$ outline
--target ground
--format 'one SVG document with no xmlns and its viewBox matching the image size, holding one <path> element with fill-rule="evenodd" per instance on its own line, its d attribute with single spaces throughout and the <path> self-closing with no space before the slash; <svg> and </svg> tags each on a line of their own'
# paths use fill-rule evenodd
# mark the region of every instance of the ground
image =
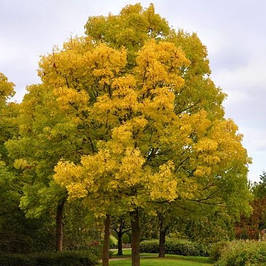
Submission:
<svg viewBox="0 0 266 266">
<path fill-rule="evenodd" d="M 171 255 L 166 255 L 166 258 L 158 258 L 156 254 L 143 253 L 142 255 L 141 253 L 141 266 L 208 266 L 212 265 L 212 262 L 210 258 L 202 257 Z M 129 256 L 130 251 L 126 250 L 124 252 L 124 256 L 119 258 L 114 256 L 111 260 L 110 262 L 110 266 L 131 266 L 131 259 Z"/>
</svg>

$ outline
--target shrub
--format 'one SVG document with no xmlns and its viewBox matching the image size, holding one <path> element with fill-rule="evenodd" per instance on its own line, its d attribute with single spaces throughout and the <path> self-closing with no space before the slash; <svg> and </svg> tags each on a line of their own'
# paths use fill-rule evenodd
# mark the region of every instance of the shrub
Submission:
<svg viewBox="0 0 266 266">
<path fill-rule="evenodd" d="M 241 240 L 239 241 L 234 241 L 230 242 L 222 248 L 220 252 L 221 254 L 219 260 L 217 261 L 215 265 L 218 266 L 227 266 L 262 265 L 266 265 L 266 242 L 248 241 L 248 242 Z"/>
<path fill-rule="evenodd" d="M 131 242 L 130 239 L 129 235 L 126 233 L 124 233 L 122 237 L 122 242 L 125 244 L 127 244 Z"/>
<path fill-rule="evenodd" d="M 110 236 L 110 248 L 113 248 L 111 249 L 116 248 L 117 248 L 118 242 L 118 241 L 115 236 L 111 235 Z"/>
<path fill-rule="evenodd" d="M 218 242 L 212 245 L 211 249 L 210 250 L 210 254 L 212 258 L 216 261 L 221 257 L 222 250 L 231 242 L 228 241 L 222 241 Z"/>
<path fill-rule="evenodd" d="M 165 250 L 166 254 L 172 254 L 188 256 L 208 256 L 209 254 L 207 247 L 203 245 L 198 243 L 180 239 L 166 239 Z M 159 251 L 159 241 L 157 240 L 146 240 L 141 242 L 140 247 L 141 252 L 150 253 L 158 253 Z"/>
<path fill-rule="evenodd" d="M 3 266 L 47 266 L 47 265 L 52 266 L 92 266 L 97 265 L 99 259 L 96 255 L 91 253 L 87 251 L 66 251 L 59 253 L 60 252 L 54 253 L 46 253 L 21 255 L 17 254 L 6 254 L 0 255 L 0 265 Z"/>
<path fill-rule="evenodd" d="M 114 256 L 115 252 L 110 250 L 109 251 L 109 258 L 115 257 Z"/>
</svg>

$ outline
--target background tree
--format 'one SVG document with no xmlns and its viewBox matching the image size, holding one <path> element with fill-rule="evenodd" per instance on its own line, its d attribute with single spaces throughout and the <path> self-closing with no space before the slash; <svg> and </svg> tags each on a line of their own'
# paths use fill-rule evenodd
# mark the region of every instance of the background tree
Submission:
<svg viewBox="0 0 266 266">
<path fill-rule="evenodd" d="M 252 189 L 253 193 L 256 199 L 257 198 L 262 198 L 266 197 L 266 173 L 264 170 L 263 172 L 260 176 L 260 180 L 259 182 L 255 182 Z"/>
<path fill-rule="evenodd" d="M 127 215 L 123 215 L 121 216 L 112 218 L 112 229 L 115 233 L 117 237 L 118 242 L 117 245 L 118 251 L 117 255 L 120 256 L 124 255 L 123 254 L 123 238 L 124 234 L 128 233 L 131 229 L 129 223 L 129 218 Z"/>
<path fill-rule="evenodd" d="M 15 93 L 14 88 L 15 84 L 9 81 L 7 77 L 2 73 L 0 73 L 0 160 L 4 161 L 6 164 L 8 161 L 7 155 L 7 151 L 5 148 L 4 143 L 9 139 L 16 135 L 17 131 L 17 127 L 16 126 L 15 121 L 18 111 L 18 105 L 14 103 L 8 101 Z"/>
<path fill-rule="evenodd" d="M 18 250 L 22 247 L 15 246 L 11 243 L 4 246 L 1 245 L 6 241 L 7 243 L 9 238 L 12 243 L 11 237 L 15 243 L 16 238 L 19 239 L 18 234 L 23 234 L 23 226 L 19 225 L 21 221 L 25 221 L 22 213 L 18 207 L 18 203 L 20 198 L 20 187 L 17 183 L 15 173 L 10 170 L 8 156 L 4 144 L 8 139 L 14 137 L 17 131 L 14 121 L 15 121 L 17 113 L 17 105 L 9 101 L 11 97 L 15 94 L 14 87 L 14 83 L 10 82 L 6 76 L 2 73 L 0 73 L 0 201 L 1 199 L 0 206 L 0 243 L 1 249 L 7 252 L 13 250 Z M 25 250 L 29 248 L 24 242 Z"/>
<path fill-rule="evenodd" d="M 251 215 L 249 217 L 242 215 L 240 222 L 236 223 L 235 229 L 236 237 L 243 239 L 259 239 L 261 235 L 261 231 L 266 228 L 266 174 L 264 171 L 260 176 L 260 182 L 255 182 L 251 188 L 254 198 L 251 204 L 253 210 Z"/>
<path fill-rule="evenodd" d="M 0 73 L 0 250 L 5 253 L 12 252 L 26 252 L 43 250 L 44 247 L 49 249 L 51 240 L 51 228 L 48 219 L 26 219 L 23 211 L 19 207 L 20 200 L 22 195 L 23 185 L 23 181 L 19 174 L 19 171 L 13 168 L 13 163 L 8 156 L 8 152 L 5 146 L 5 142 L 18 136 L 17 118 L 19 113 L 19 104 L 11 102 L 11 98 L 14 94 L 14 84 L 8 80 L 4 74 Z M 45 241 L 45 246 L 41 244 Z"/>
<path fill-rule="evenodd" d="M 256 181 L 253 188 L 253 192 L 255 199 L 253 203 L 252 202 L 253 211 L 253 215 L 256 220 L 257 224 L 257 227 L 260 232 L 259 233 L 259 238 L 261 237 L 262 231 L 263 230 L 265 230 L 266 226 L 266 172 L 264 171 L 260 176 L 260 180 L 257 184 Z"/>
<path fill-rule="evenodd" d="M 54 91 L 54 87 L 48 85 L 41 84 L 29 86 L 28 91 L 19 107 L 19 114 L 16 120 L 16 124 L 19 129 L 19 135 L 8 140 L 5 145 L 9 152 L 9 157 L 13 160 L 15 169 L 19 179 L 21 196 L 19 200 L 19 205 L 29 219 L 46 220 L 45 216 L 53 220 L 50 224 L 50 228 L 55 227 L 55 237 L 48 237 L 55 240 L 57 250 L 61 251 L 63 247 L 63 219 L 65 219 L 65 226 L 67 231 L 66 240 L 67 238 L 66 248 L 76 248 L 84 241 L 88 243 L 92 239 L 93 235 L 98 236 L 97 228 L 95 234 L 91 231 L 84 230 L 84 227 L 87 223 L 86 215 L 75 215 L 74 220 L 72 214 L 76 208 L 76 204 L 66 204 L 67 195 L 65 190 L 53 182 L 52 176 L 54 166 L 63 156 L 74 161 L 79 161 L 80 153 L 88 153 L 91 149 L 91 143 L 86 141 L 87 136 L 84 132 L 83 123 L 79 117 L 83 111 L 86 117 L 84 109 L 82 106 L 77 114 L 74 104 L 87 105 L 87 98 L 82 94 L 74 93 L 66 87 L 65 89 L 66 95 L 61 91 Z M 80 232 L 78 228 L 82 229 L 83 233 L 83 237 L 71 244 L 70 237 L 76 238 Z M 75 231 L 73 228 L 73 223 L 78 226 Z M 67 217 L 64 216 L 64 209 L 66 209 Z M 72 226 L 72 233 L 69 231 Z"/>
<path fill-rule="evenodd" d="M 63 226 L 62 220 L 63 216 L 63 210 L 66 199 L 66 191 L 54 183 L 52 179 L 53 169 L 56 164 L 61 157 L 70 157 L 74 160 L 82 145 L 82 140 L 75 138 L 76 134 L 75 129 L 76 123 L 71 121 L 71 116 L 65 116 L 64 111 L 58 107 L 56 100 L 54 98 L 51 90 L 46 90 L 43 85 L 34 85 L 28 88 L 28 94 L 26 94 L 20 106 L 20 114 L 17 120 L 19 128 L 19 134 L 18 138 L 9 140 L 6 144 L 10 156 L 14 161 L 14 167 L 17 168 L 23 178 L 23 195 L 20 202 L 20 207 L 25 210 L 28 217 L 39 217 L 43 215 L 53 215 L 55 212 L 50 210 L 56 210 L 56 236 L 57 234 L 56 246 L 57 250 L 62 250 L 63 234 L 62 236 Z M 83 148 L 86 149 L 86 144 Z"/>
</svg>

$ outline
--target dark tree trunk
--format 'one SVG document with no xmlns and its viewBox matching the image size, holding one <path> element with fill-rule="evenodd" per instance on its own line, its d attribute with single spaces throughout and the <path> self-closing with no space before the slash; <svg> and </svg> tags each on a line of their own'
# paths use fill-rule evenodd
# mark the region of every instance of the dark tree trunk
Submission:
<svg viewBox="0 0 266 266">
<path fill-rule="evenodd" d="M 161 258 L 165 257 L 165 240 L 166 234 L 165 230 L 160 230 L 159 246 L 159 257 L 163 257 Z"/>
<path fill-rule="evenodd" d="M 102 265 L 105 266 L 109 266 L 109 251 L 110 227 L 110 221 L 111 223 L 110 215 L 107 214 L 104 223 L 104 241 L 103 246 L 102 261 Z"/>
<path fill-rule="evenodd" d="M 65 199 L 62 200 L 62 201 L 58 203 L 57 207 L 56 216 L 56 251 L 57 251 L 61 252 L 63 249 L 63 213 L 65 201 Z"/>
<path fill-rule="evenodd" d="M 159 217 L 159 231 L 160 229 L 159 236 L 159 257 L 165 257 L 165 244 L 166 232 L 167 230 L 164 225 L 164 219 L 162 215 L 157 216 Z"/>
<path fill-rule="evenodd" d="M 139 210 L 137 209 L 134 210 L 136 211 L 131 212 L 131 219 L 132 237 L 131 245 L 132 251 L 132 266 L 140 266 L 140 233 L 139 214 Z"/>
<path fill-rule="evenodd" d="M 123 234 L 121 230 L 119 230 L 117 234 L 118 238 L 118 256 L 122 256 L 123 255 L 122 242 L 122 238 Z"/>
</svg>

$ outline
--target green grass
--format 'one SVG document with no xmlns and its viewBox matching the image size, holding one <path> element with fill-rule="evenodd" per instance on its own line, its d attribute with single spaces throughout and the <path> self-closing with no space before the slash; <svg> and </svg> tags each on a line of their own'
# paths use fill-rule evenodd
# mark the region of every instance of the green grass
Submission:
<svg viewBox="0 0 266 266">
<path fill-rule="evenodd" d="M 210 263 L 205 263 L 203 262 L 185 259 L 171 258 L 163 258 L 165 259 L 159 258 L 144 258 L 142 259 L 141 260 L 141 266 L 209 266 L 212 264 Z M 131 266 L 131 260 L 129 259 L 120 259 L 122 260 L 111 261 L 110 264 L 112 266 Z"/>
<path fill-rule="evenodd" d="M 187 256 L 171 255 L 167 255 L 166 258 L 157 258 L 156 254 L 145 253 L 141 253 L 141 266 L 208 266 L 212 265 L 210 258 L 202 257 Z M 130 255 L 131 251 L 129 250 L 124 250 L 124 255 L 119 261 L 117 257 L 114 259 L 116 260 L 110 261 L 110 266 L 131 266 L 131 259 L 127 257 Z"/>
</svg>

